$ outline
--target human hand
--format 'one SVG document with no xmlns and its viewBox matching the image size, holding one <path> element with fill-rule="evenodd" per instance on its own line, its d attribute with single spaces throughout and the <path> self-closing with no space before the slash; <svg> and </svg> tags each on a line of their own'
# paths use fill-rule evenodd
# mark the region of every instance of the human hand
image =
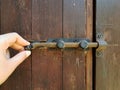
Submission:
<svg viewBox="0 0 120 90">
<path fill-rule="evenodd" d="M 21 36 L 16 33 L 10 33 L 6 34 L 0 35 L 0 86 L 4 81 L 5 83 L 5 80 L 9 77 L 19 64 L 23 62 L 31 53 L 30 51 L 26 51 L 24 50 L 24 46 L 29 45 L 30 43 L 23 39 Z M 11 58 L 10 57 L 8 48 L 10 47 L 16 50 L 20 51 L 18 54 Z"/>
</svg>

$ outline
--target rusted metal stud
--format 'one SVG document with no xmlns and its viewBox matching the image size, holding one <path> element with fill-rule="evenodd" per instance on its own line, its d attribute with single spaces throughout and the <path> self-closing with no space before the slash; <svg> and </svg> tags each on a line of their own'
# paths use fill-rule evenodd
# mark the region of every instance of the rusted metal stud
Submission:
<svg viewBox="0 0 120 90">
<path fill-rule="evenodd" d="M 87 49 L 89 44 L 88 41 L 84 40 L 82 40 L 79 45 L 81 45 L 79 46 L 83 49 Z"/>
<path fill-rule="evenodd" d="M 57 40 L 57 47 L 61 49 L 63 49 L 65 46 L 65 44 L 63 40 L 59 40 L 58 42 Z"/>
</svg>

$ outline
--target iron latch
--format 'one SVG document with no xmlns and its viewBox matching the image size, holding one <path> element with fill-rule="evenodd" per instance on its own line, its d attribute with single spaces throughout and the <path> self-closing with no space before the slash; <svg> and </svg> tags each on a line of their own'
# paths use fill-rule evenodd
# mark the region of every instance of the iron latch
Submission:
<svg viewBox="0 0 120 90">
<path fill-rule="evenodd" d="M 81 38 L 83 39 L 79 38 L 69 38 L 71 39 L 64 38 L 60 38 L 58 39 L 49 39 L 45 41 L 31 41 L 30 40 L 31 44 L 27 46 L 25 46 L 25 50 L 30 50 L 38 48 L 53 48 L 64 49 L 68 48 L 67 49 L 71 48 L 75 48 L 76 49 L 80 48 L 84 50 L 88 50 L 90 48 L 96 48 L 98 50 L 104 50 L 106 48 L 107 44 L 107 42 L 101 39 L 99 40 L 96 41 L 98 42 L 90 42 L 90 40 L 89 39 Z"/>
</svg>

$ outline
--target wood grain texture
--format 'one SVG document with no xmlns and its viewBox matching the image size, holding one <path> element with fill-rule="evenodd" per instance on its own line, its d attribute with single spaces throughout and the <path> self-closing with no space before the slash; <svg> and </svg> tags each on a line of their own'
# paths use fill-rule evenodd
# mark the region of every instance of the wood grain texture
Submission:
<svg viewBox="0 0 120 90">
<path fill-rule="evenodd" d="M 120 0 L 97 0 L 97 23 L 96 21 L 97 28 L 97 32 L 102 32 L 104 35 L 105 40 L 108 42 L 108 48 L 105 50 L 104 55 L 102 58 L 97 58 L 96 61 L 96 90 L 120 90 L 120 59 L 120 29 L 120 17 L 119 19 L 120 14 L 119 9 L 120 11 Z"/>
<path fill-rule="evenodd" d="M 92 0 L 0 0 L 1 14 L 0 13 L 1 19 L 0 25 L 1 29 L 1 34 L 11 32 L 17 32 L 26 39 L 29 40 L 45 40 L 49 38 L 59 38 L 63 37 L 68 38 L 88 38 L 92 40 Z M 56 49 L 52 50 L 44 49 L 46 50 L 34 49 L 36 50 L 32 50 L 32 56 L 27 60 L 19 66 L 9 79 L 1 86 L 0 85 L 0 90 L 91 90 L 92 88 L 92 54 L 91 50 L 87 53 L 83 51 L 73 49 L 65 50 L 60 50 Z M 15 54 L 14 50 L 11 55 Z"/>
<path fill-rule="evenodd" d="M 62 54 L 60 50 L 44 50 L 42 51 L 38 49 L 34 50 L 33 49 L 32 58 L 32 89 L 35 90 L 62 90 Z M 33 0 L 32 15 L 32 39 L 37 40 L 45 40 L 49 38 L 57 38 L 62 37 L 62 0 Z"/>
<path fill-rule="evenodd" d="M 31 1 L 29 0 L 0 0 L 1 4 L 0 8 L 1 13 L 0 17 L 1 15 L 1 34 L 6 33 L 12 32 L 16 32 L 20 34 L 20 35 L 28 40 L 32 39 L 31 38 Z M 25 62 L 20 65 L 10 77 L 4 84 L 0 86 L 0 90 L 31 90 L 31 58 L 29 57 Z M 15 54 L 13 50 L 12 54 Z"/>
<path fill-rule="evenodd" d="M 83 51 L 76 50 L 72 49 L 73 50 L 65 50 L 63 53 L 63 90 L 86 90 L 86 78 L 85 73 L 86 75 L 85 68 L 85 55 Z M 68 38 L 74 38 L 72 37 L 76 38 L 78 37 L 81 38 L 86 37 L 86 28 L 85 24 L 86 20 L 85 9 L 85 1 L 81 0 L 64 0 L 63 9 L 64 10 L 63 13 L 63 37 Z"/>
<path fill-rule="evenodd" d="M 93 40 L 92 41 L 93 37 L 93 0 L 87 0 L 86 3 L 86 37 L 90 39 L 92 42 Z M 94 88 L 92 87 L 93 81 L 92 76 L 93 72 L 92 68 L 93 64 L 92 66 L 93 63 L 92 50 L 93 49 L 90 49 L 87 54 L 86 59 L 86 82 L 87 86 L 86 84 L 86 90 L 91 90 Z"/>
</svg>

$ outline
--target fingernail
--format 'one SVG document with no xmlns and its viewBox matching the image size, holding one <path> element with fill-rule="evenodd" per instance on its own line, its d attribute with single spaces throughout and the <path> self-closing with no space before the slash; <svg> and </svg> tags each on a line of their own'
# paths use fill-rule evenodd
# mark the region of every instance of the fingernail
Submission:
<svg viewBox="0 0 120 90">
<path fill-rule="evenodd" d="M 27 57 L 31 55 L 31 51 L 26 51 L 26 55 Z"/>
<path fill-rule="evenodd" d="M 30 45 L 30 42 L 27 42 L 27 45 Z"/>
</svg>

